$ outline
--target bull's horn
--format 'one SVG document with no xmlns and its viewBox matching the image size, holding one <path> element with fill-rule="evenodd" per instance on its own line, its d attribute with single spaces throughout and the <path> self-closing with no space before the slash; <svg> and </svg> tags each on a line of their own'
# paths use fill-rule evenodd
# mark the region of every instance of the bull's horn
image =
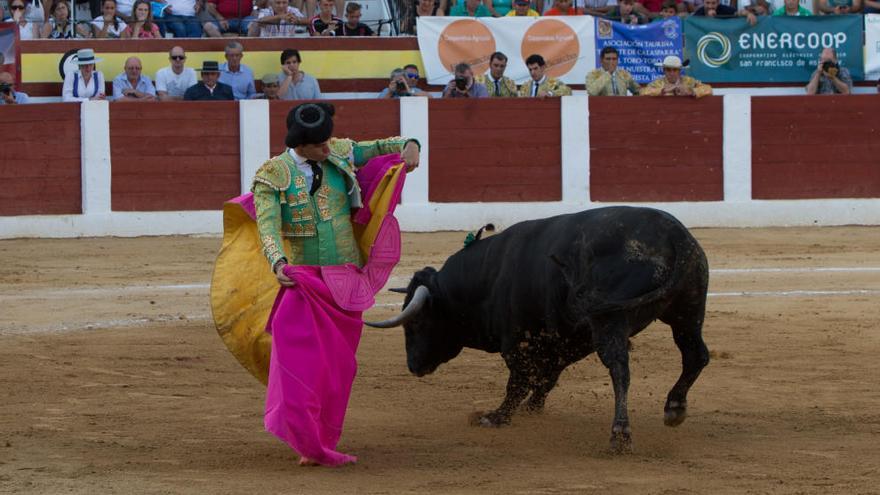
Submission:
<svg viewBox="0 0 880 495">
<path fill-rule="evenodd" d="M 391 292 L 403 294 L 405 294 L 407 293 L 407 289 L 405 288 L 389 288 L 388 290 Z"/>
<path fill-rule="evenodd" d="M 398 315 L 390 319 L 378 322 L 363 322 L 368 326 L 376 328 L 390 328 L 403 325 L 416 316 L 421 310 L 430 296 L 430 292 L 428 288 L 420 285 L 415 291 L 412 299 L 407 307 Z"/>
</svg>

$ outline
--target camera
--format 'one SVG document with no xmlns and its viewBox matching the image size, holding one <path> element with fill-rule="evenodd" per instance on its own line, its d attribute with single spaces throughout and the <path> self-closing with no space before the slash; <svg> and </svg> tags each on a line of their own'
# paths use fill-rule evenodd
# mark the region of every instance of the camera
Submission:
<svg viewBox="0 0 880 495">
<path fill-rule="evenodd" d="M 405 92 L 407 89 L 406 85 L 401 81 L 397 81 L 395 85 L 397 91 L 400 92 Z"/>
<path fill-rule="evenodd" d="M 831 60 L 823 62 L 822 67 L 823 72 L 827 73 L 831 76 L 836 76 L 839 72 L 839 65 Z"/>
<path fill-rule="evenodd" d="M 0 93 L 5 94 L 7 95 L 12 93 L 12 86 L 9 84 L 4 83 L 0 84 Z"/>
<path fill-rule="evenodd" d="M 463 91 L 467 88 L 468 82 L 468 78 L 464 76 L 456 76 L 454 82 L 455 80 L 455 85 L 457 89 Z"/>
</svg>

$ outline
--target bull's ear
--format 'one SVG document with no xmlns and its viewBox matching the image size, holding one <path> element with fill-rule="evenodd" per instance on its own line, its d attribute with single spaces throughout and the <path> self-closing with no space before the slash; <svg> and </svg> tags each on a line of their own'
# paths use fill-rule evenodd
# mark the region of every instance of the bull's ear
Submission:
<svg viewBox="0 0 880 495">
<path fill-rule="evenodd" d="M 391 292 L 396 293 L 403 294 L 407 294 L 407 289 L 405 288 L 389 288 L 388 290 Z"/>
<path fill-rule="evenodd" d="M 495 231 L 495 227 L 494 224 L 489 223 L 480 228 L 476 234 L 475 239 L 476 240 L 480 240 L 484 231 L 487 232 L 491 233 Z"/>
</svg>

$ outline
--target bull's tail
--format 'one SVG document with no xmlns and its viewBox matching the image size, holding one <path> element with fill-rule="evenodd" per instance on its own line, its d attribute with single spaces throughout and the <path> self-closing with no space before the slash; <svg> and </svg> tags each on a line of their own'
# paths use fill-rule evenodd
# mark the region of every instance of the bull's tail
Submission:
<svg viewBox="0 0 880 495">
<path fill-rule="evenodd" d="M 675 256 L 673 267 L 669 275 L 661 286 L 649 292 L 629 299 L 616 301 L 603 301 L 587 309 L 587 316 L 595 316 L 612 312 L 629 310 L 661 299 L 681 283 L 689 269 L 688 265 L 697 251 L 701 249 L 694 238 L 690 235 L 682 224 L 675 225 L 683 235 L 673 241 L 673 249 Z"/>
</svg>

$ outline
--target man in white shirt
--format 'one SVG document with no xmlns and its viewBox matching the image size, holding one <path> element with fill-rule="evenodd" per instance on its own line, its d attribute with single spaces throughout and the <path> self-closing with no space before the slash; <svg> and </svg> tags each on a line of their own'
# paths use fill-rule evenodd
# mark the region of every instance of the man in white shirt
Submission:
<svg viewBox="0 0 880 495">
<path fill-rule="evenodd" d="M 270 7 L 259 11 L 257 21 L 251 23 L 248 29 L 248 37 L 309 37 L 307 26 L 310 22 L 301 11 L 289 5 L 289 0 L 271 0 Z"/>
<path fill-rule="evenodd" d="M 156 85 L 159 101 L 167 101 L 182 100 L 186 89 L 196 84 L 197 80 L 195 72 L 192 68 L 186 68 L 185 65 L 186 56 L 183 48 L 179 46 L 174 46 L 169 53 L 170 66 L 159 70 L 156 75 Z"/>
<path fill-rule="evenodd" d="M 166 0 L 165 3 L 169 6 L 165 11 L 165 16 L 159 21 L 165 23 L 166 29 L 173 33 L 175 38 L 180 38 L 184 37 L 193 38 L 201 38 L 203 33 L 202 23 L 196 16 L 196 0 Z"/>
<path fill-rule="evenodd" d="M 132 15 L 132 11 L 134 0 L 116 0 L 116 8 L 117 14 L 121 17 L 126 21 L 130 19 Z"/>
</svg>

